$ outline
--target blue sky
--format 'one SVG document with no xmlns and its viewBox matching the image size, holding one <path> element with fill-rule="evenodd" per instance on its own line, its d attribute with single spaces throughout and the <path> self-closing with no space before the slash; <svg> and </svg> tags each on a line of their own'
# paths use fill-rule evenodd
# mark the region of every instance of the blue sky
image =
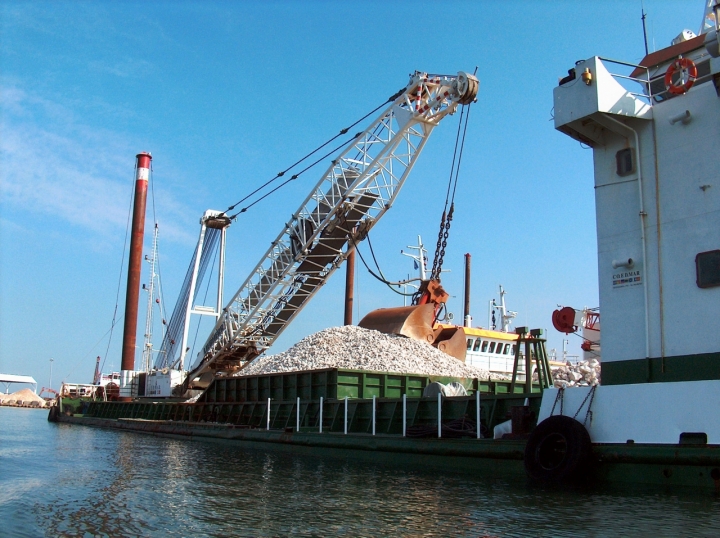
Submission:
<svg viewBox="0 0 720 538">
<path fill-rule="evenodd" d="M 549 318 L 556 305 L 597 306 L 597 270 L 591 151 L 552 129 L 552 89 L 576 60 L 596 55 L 637 63 L 644 55 L 639 1 L 437 2 L 4 2 L 0 13 L 0 372 L 31 375 L 46 386 L 52 357 L 54 387 L 63 379 L 90 383 L 96 355 L 105 357 L 116 298 L 136 152 L 152 151 L 155 213 L 149 204 L 148 230 L 156 217 L 160 228 L 160 253 L 165 306 L 172 309 L 199 231 L 198 219 L 207 208 L 224 209 L 405 86 L 413 70 L 441 73 L 478 70 L 480 92 L 471 114 L 456 201 L 456 212 L 445 260 L 444 286 L 453 296 L 448 307 L 459 319 L 462 315 L 463 253 L 473 254 L 472 311 L 476 325 L 487 325 L 487 304 L 502 283 L 510 308 L 519 312 L 516 324 L 549 329 L 548 347 L 562 348 L 563 336 L 553 329 Z M 412 262 L 399 254 L 421 234 L 426 245 L 434 246 L 450 167 L 457 117 L 450 117 L 436 129 L 394 206 L 372 232 L 373 245 L 387 277 L 398 280 L 412 271 Z M 233 294 L 324 171 L 324 164 L 243 215 L 229 229 L 226 270 L 226 298 Z M 343 324 L 344 274 L 341 269 L 277 341 L 275 352 L 322 328 Z M 686 27 L 697 32 L 703 15 L 703 1 L 645 0 L 650 48 L 663 48 Z M 357 316 L 382 306 L 397 306 L 400 299 L 358 267 Z M 105 370 L 118 369 L 122 322 L 118 322 L 107 355 Z M 137 341 L 142 342 L 145 309 L 142 305 Z M 580 338 L 570 336 L 570 352 L 578 353 Z"/>
</svg>

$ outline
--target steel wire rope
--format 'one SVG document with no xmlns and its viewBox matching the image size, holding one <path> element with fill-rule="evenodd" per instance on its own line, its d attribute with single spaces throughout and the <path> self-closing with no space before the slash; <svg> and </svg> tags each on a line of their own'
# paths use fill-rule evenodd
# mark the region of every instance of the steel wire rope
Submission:
<svg viewBox="0 0 720 538">
<path fill-rule="evenodd" d="M 464 105 L 461 107 L 461 114 L 458 124 L 451 168 L 444 208 L 442 214 L 434 258 L 430 278 L 432 280 L 439 279 L 442 269 L 447 241 L 454 213 L 454 200 L 459 176 L 460 164 L 463 152 L 470 109 L 470 105 Z M 464 112 L 467 106 L 467 114 Z M 462 130 L 462 139 L 460 136 Z M 460 150 L 458 155 L 458 147 Z"/>
<path fill-rule="evenodd" d="M 577 333 L 578 332 L 574 332 L 572 333 L 568 333 L 578 337 L 583 340 L 583 343 L 587 342 L 590 346 L 591 345 L 597 342 L 594 342 L 588 338 Z M 601 355 L 597 352 L 592 350 L 593 349 L 585 350 L 583 349 L 586 353 L 594 355 L 595 357 L 599 357 Z"/>
<path fill-rule="evenodd" d="M 118 284 L 116 294 L 116 301 L 114 309 L 113 318 L 111 323 L 110 334 L 105 354 L 101 367 L 101 371 L 104 369 L 112 339 L 114 329 L 117 319 L 117 312 L 119 301 L 119 295 L 121 287 L 125 257 L 125 253 L 127 246 L 127 239 L 130 226 L 134 193 L 134 184 L 131 183 L 130 199 L 128 208 L 128 212 L 123 249 L 121 260 L 120 271 L 118 279 Z M 137 172 L 137 162 L 134 168 L 133 176 L 135 179 Z"/>
<path fill-rule="evenodd" d="M 159 293 L 160 304 L 161 324 L 161 328 L 163 339 L 165 335 L 166 319 L 166 312 L 164 304 L 164 294 L 162 286 L 162 281 L 160 263 L 160 257 L 159 252 L 156 252 L 156 259 Z M 153 181 L 151 183 L 151 191 L 153 210 L 153 217 L 155 221 L 155 224 L 157 224 L 155 209 L 154 186 L 154 173 L 152 161 L 151 160 L 150 167 Z"/>
<path fill-rule="evenodd" d="M 420 280 L 419 278 L 409 279 L 404 281 L 394 282 L 388 280 L 385 276 L 380 267 L 376 257 L 374 251 L 369 234 L 367 236 L 368 244 L 373 260 L 377 269 L 379 273 L 382 278 L 382 282 L 386 284 L 392 291 L 396 291 L 391 287 L 395 285 L 399 286 L 411 282 Z M 404 296 L 410 296 L 414 294 L 399 293 Z"/>
<path fill-rule="evenodd" d="M 61 383 L 64 383 L 66 379 L 72 375 L 77 371 L 77 367 L 82 363 L 92 354 L 94 350 L 110 332 L 112 328 L 107 330 L 83 356 L 75 362 L 71 368 L 65 375 L 62 379 Z"/>
<path fill-rule="evenodd" d="M 164 294 L 162 286 L 162 281 L 160 269 L 160 259 L 158 254 L 156 261 L 158 268 L 158 282 L 160 303 L 161 325 L 161 329 L 162 335 L 161 342 L 163 342 L 165 338 L 167 331 L 167 324 L 166 311 L 164 307 Z M 159 359 L 160 358 L 156 359 L 156 365 Z M 161 350 L 157 351 L 160 353 Z"/>
<path fill-rule="evenodd" d="M 164 294 L 162 293 L 161 274 L 159 260 L 159 250 L 157 246 L 157 240 L 156 242 L 156 248 L 153 254 L 156 267 L 157 267 L 158 286 L 159 288 L 158 297 L 159 303 L 158 301 L 161 319 L 161 331 L 162 335 L 161 342 L 164 337 L 165 330 L 164 299 Z M 150 162 L 150 181 L 151 195 L 153 218 L 154 224 L 157 228 L 158 224 L 156 210 L 154 192 L 154 185 L 155 179 L 152 159 Z"/>
<path fill-rule="evenodd" d="M 224 211 L 219 216 L 225 215 L 229 211 L 234 210 L 236 206 L 244 202 L 275 181 L 283 176 L 295 167 L 341 136 L 345 134 L 352 128 L 376 112 L 388 103 L 394 101 L 405 92 L 406 88 L 403 88 L 390 97 L 384 102 L 347 127 L 342 129 L 334 136 L 298 160 L 287 168 L 276 174 L 276 176 L 267 181 L 253 191 L 237 202 L 231 205 Z M 311 167 L 308 167 L 292 177 L 291 180 L 296 178 Z M 287 184 L 287 181 L 280 186 Z M 312 166 L 320 161 L 316 161 Z M 278 189 L 274 189 L 270 194 Z M 352 139 L 357 138 L 359 134 Z M 245 212 L 241 210 L 239 213 Z M 267 195 L 260 199 L 261 200 Z"/>
<path fill-rule="evenodd" d="M 439 260 L 443 257 L 440 253 L 444 249 L 442 244 L 444 234 L 448 232 L 446 229 L 448 220 L 451 220 L 454 209 L 451 205 L 450 213 L 448 216 L 448 205 L 450 197 L 453 175 L 457 154 L 458 145 L 460 137 L 460 133 L 465 110 L 462 106 L 456 137 L 449 179 L 446 194 L 443 211 L 441 218 L 440 227 L 434 256 L 433 265 L 431 270 L 430 279 L 434 279 L 438 278 L 441 271 L 442 261 Z"/>
<path fill-rule="evenodd" d="M 454 200 L 459 176 L 460 168 L 464 150 L 464 145 L 466 136 L 466 132 L 469 119 L 471 105 L 467 105 L 467 112 L 465 116 L 465 122 L 463 126 L 463 131 L 459 154 L 457 164 L 455 171 L 455 178 L 453 186 L 453 190 L 451 200 L 454 205 Z"/>
<path fill-rule="evenodd" d="M 163 339 L 161 346 L 161 352 L 163 356 L 158 358 L 157 364 L 160 369 L 171 365 L 169 354 L 173 354 L 172 363 L 175 363 L 174 354 L 177 343 L 184 320 L 180 314 L 181 310 L 187 308 L 187 301 L 190 301 L 189 296 L 189 291 L 191 283 L 193 268 L 195 264 L 195 260 L 198 255 L 197 248 L 194 253 L 179 292 L 177 301 L 169 321 L 167 330 Z"/>
<path fill-rule="evenodd" d="M 298 178 L 301 174 L 315 166 L 334 153 L 356 140 L 362 133 L 358 133 L 349 140 L 344 142 L 296 174 L 295 174 L 276 187 L 259 198 L 233 215 L 229 216 L 230 220 L 235 220 L 240 214 L 244 213 L 249 209 L 274 193 L 292 181 Z"/>
<path fill-rule="evenodd" d="M 447 209 L 450 198 L 451 187 L 453 182 L 453 174 L 454 174 L 460 136 L 461 131 L 465 114 L 465 106 L 461 106 L 461 114 L 459 119 L 452 161 L 451 164 L 451 168 L 446 194 L 444 209 Z M 453 193 L 453 201 L 454 199 L 454 191 Z"/>
<path fill-rule="evenodd" d="M 390 290 L 399 295 L 407 297 L 411 297 L 415 294 L 410 294 L 402 292 L 395 290 L 391 285 L 395 285 L 389 281 L 383 276 L 376 274 L 370 267 L 366 261 L 358 247 L 359 243 L 352 241 L 354 250 L 355 249 L 367 271 L 375 278 L 381 282 L 387 285 Z"/>
<path fill-rule="evenodd" d="M 214 229 L 207 228 L 202 251 L 195 250 L 179 293 L 177 301 L 170 319 L 169 325 L 161 346 L 161 351 L 163 355 L 157 363 L 159 367 L 174 366 L 178 359 L 175 358 L 175 353 L 181 333 L 184 329 L 185 317 L 184 313 L 193 301 L 199 290 L 196 289 L 195 295 L 190 296 L 190 291 L 196 259 L 200 255 L 200 263 L 198 269 L 197 277 L 201 282 L 209 263 L 207 251 L 214 252 L 220 234 Z M 182 348 L 179 355 L 182 356 Z"/>
<path fill-rule="evenodd" d="M 367 238 L 368 244 L 373 260 L 378 271 L 381 276 L 387 281 L 387 280 L 382 271 L 380 267 L 374 252 L 369 234 L 368 233 Z"/>
<path fill-rule="evenodd" d="M 203 304 L 207 303 L 206 302 L 208 293 L 211 280 L 210 276 L 212 275 L 214 268 L 216 262 L 218 257 L 219 251 L 219 242 L 213 247 L 214 253 L 213 260 L 212 264 L 210 268 L 210 275 L 207 280 L 206 288 L 203 300 Z M 200 327 L 201 318 L 199 318 L 198 321 L 192 347 L 190 353 L 191 358 L 194 354 Z"/>
</svg>

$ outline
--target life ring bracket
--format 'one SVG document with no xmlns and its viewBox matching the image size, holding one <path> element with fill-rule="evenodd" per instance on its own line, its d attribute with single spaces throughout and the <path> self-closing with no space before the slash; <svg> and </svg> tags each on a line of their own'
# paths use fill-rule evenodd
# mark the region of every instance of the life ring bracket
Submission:
<svg viewBox="0 0 720 538">
<path fill-rule="evenodd" d="M 666 90 L 674 95 L 681 95 L 687 92 L 693 85 L 697 79 L 698 73 L 696 64 L 690 59 L 680 56 L 667 69 L 664 79 Z M 679 80 L 675 81 L 673 78 L 676 74 L 680 75 Z"/>
</svg>

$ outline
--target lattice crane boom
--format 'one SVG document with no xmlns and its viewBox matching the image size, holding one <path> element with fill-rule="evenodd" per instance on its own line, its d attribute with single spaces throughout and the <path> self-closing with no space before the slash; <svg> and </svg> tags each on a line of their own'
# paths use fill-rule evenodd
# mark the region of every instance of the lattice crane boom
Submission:
<svg viewBox="0 0 720 538">
<path fill-rule="evenodd" d="M 274 341 L 345 259 L 348 252 L 345 246 L 362 240 L 393 203 L 432 131 L 445 116 L 454 113 L 458 105 L 472 103 L 477 95 L 478 79 L 461 71 L 457 76 L 432 76 L 416 71 L 405 89 L 333 162 L 227 305 L 192 367 L 188 378 L 189 388 L 205 388 L 218 372 L 231 373 L 269 348 Z"/>
</svg>

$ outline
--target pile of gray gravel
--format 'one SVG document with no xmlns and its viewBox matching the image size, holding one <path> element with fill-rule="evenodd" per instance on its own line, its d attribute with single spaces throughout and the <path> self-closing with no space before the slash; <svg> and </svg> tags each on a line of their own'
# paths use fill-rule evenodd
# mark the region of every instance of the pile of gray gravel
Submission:
<svg viewBox="0 0 720 538">
<path fill-rule="evenodd" d="M 279 354 L 259 357 L 235 375 L 239 376 L 336 368 L 385 372 L 401 372 L 433 376 L 488 379 L 492 375 L 487 371 L 473 366 L 467 365 L 424 342 L 349 325 L 322 330 L 305 338 L 286 351 Z"/>
</svg>

